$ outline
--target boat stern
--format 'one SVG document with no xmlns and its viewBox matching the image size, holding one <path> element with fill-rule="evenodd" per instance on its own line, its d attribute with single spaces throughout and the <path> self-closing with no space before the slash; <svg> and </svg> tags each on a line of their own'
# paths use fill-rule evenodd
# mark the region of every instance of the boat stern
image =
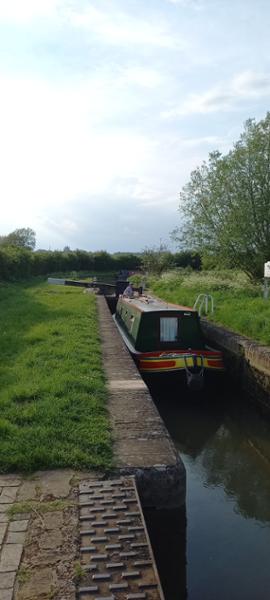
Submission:
<svg viewBox="0 0 270 600">
<path fill-rule="evenodd" d="M 204 384 L 204 376 L 216 373 L 224 373 L 225 369 L 221 351 L 197 350 L 187 350 L 189 351 L 175 352 L 146 353 L 140 354 L 137 358 L 137 364 L 139 369 L 143 375 L 152 375 L 166 373 L 185 373 L 187 386 L 191 389 L 196 390 L 202 389 Z"/>
</svg>

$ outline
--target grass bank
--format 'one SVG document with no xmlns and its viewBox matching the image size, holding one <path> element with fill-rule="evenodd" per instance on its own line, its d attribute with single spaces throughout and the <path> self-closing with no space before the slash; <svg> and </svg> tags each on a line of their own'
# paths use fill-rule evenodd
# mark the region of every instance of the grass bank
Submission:
<svg viewBox="0 0 270 600">
<path fill-rule="evenodd" d="M 79 288 L 69 288 L 32 282 L 27 284 L 0 284 L 0 333 L 1 337 L 0 358 L 0 472 L 17 471 L 32 471 L 37 469 L 63 467 L 85 468 L 96 467 L 105 468 L 110 466 L 112 459 L 112 450 L 108 416 L 106 409 L 106 394 L 101 359 L 101 351 L 98 330 L 95 297 Z"/>
<path fill-rule="evenodd" d="M 150 278 L 147 283 L 154 294 L 168 301 L 193 306 L 198 294 L 203 293 L 211 294 L 214 298 L 215 310 L 214 315 L 208 318 L 226 327 L 251 338 L 263 344 L 270 345 L 270 300 L 263 300 L 261 285 L 252 284 L 245 274 L 239 271 L 212 271 L 190 272 L 182 270 L 165 272 L 160 278 Z"/>
</svg>

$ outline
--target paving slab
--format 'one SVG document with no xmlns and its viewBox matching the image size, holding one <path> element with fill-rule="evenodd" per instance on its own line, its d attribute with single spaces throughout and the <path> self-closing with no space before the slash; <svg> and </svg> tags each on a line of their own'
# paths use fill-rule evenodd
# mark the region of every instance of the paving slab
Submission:
<svg viewBox="0 0 270 600">
<path fill-rule="evenodd" d="M 0 504 L 7 504 L 12 503 L 16 500 L 17 492 L 18 491 L 16 486 L 7 486 L 2 488 L 2 491 L 0 495 Z"/>
<path fill-rule="evenodd" d="M 15 532 L 9 531 L 6 538 L 5 542 L 8 544 L 21 544 L 23 545 L 25 541 L 26 533 L 23 531 L 19 532 Z"/>
<path fill-rule="evenodd" d="M 6 522 L 4 523 L 0 523 L 0 549 L 3 542 L 6 532 L 8 525 L 8 523 Z"/>
<path fill-rule="evenodd" d="M 40 493 L 38 485 L 38 480 L 31 480 L 26 479 L 22 483 L 17 495 L 17 501 L 19 502 L 23 502 L 31 500 L 38 500 L 40 495 Z"/>
<path fill-rule="evenodd" d="M 9 531 L 12 532 L 17 532 L 26 531 L 28 526 L 29 520 L 22 520 L 20 521 L 11 521 L 9 525 Z"/>
<path fill-rule="evenodd" d="M 0 600 L 13 600 L 13 590 L 11 587 L 11 589 L 1 590 L 0 588 Z"/>
<path fill-rule="evenodd" d="M 18 476 L 10 474 L 8 475 L 1 475 L 0 478 L 0 488 L 3 487 L 7 486 L 9 487 L 13 486 L 17 487 L 19 486 L 21 482 L 21 478 L 18 478 Z"/>
<path fill-rule="evenodd" d="M 31 480 L 24 480 L 18 494 L 18 501 L 22 501 L 42 499 L 43 500 L 48 499 L 50 500 L 67 497 L 69 494 L 71 485 L 71 481 L 74 476 L 74 471 L 67 469 L 59 470 L 40 471 L 35 474 Z"/>
<path fill-rule="evenodd" d="M 22 554 L 23 548 L 23 544 L 4 544 L 1 552 L 0 561 L 0 572 L 16 571 L 19 566 Z"/>
<path fill-rule="evenodd" d="M 0 512 L 0 524 L 5 523 L 9 521 L 9 517 L 7 513 L 5 512 Z"/>
<path fill-rule="evenodd" d="M 9 509 L 9 507 L 10 509 L 12 505 L 11 501 L 10 503 L 6 503 L 0 504 L 0 514 L 3 513 L 5 513 L 6 514 Z"/>
<path fill-rule="evenodd" d="M 46 497 L 50 497 L 50 499 L 65 498 L 69 495 L 71 487 L 71 482 L 74 475 L 74 470 L 60 469 L 60 470 L 37 472 L 41 489 L 41 495 L 42 499 L 46 499 Z"/>
<path fill-rule="evenodd" d="M 0 590 L 7 589 L 9 589 L 13 587 L 15 581 L 16 571 L 11 572 L 1 573 L 0 574 Z"/>
</svg>

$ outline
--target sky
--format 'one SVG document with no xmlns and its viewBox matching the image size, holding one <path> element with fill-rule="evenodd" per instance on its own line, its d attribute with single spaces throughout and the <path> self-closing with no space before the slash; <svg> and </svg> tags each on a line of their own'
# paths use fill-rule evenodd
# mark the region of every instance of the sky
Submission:
<svg viewBox="0 0 270 600">
<path fill-rule="evenodd" d="M 144 248 L 167 244 L 173 250 L 170 233 L 180 223 L 179 194 L 184 184 L 188 182 L 191 171 L 207 159 L 210 152 L 217 149 L 226 154 L 238 139 L 248 118 L 263 119 L 270 107 L 270 5 L 268 0 L 137 0 L 0 0 L 0 160 L 1 236 L 18 228 L 31 227 L 36 232 L 37 248 L 58 249 L 68 246 L 73 249 L 141 252 Z"/>
</svg>

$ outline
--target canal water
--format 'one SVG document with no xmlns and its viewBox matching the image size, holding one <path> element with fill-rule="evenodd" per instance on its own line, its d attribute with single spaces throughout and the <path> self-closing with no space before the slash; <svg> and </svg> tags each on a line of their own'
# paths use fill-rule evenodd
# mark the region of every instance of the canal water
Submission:
<svg viewBox="0 0 270 600">
<path fill-rule="evenodd" d="M 167 600 L 270 600 L 270 421 L 265 418 L 238 393 L 225 389 L 217 394 L 192 396 L 184 395 L 182 390 L 166 388 L 152 394 L 158 409 L 172 437 L 185 465 L 187 476 L 187 489 L 186 510 L 179 511 L 149 512 L 146 517 L 166 599 Z"/>
</svg>

